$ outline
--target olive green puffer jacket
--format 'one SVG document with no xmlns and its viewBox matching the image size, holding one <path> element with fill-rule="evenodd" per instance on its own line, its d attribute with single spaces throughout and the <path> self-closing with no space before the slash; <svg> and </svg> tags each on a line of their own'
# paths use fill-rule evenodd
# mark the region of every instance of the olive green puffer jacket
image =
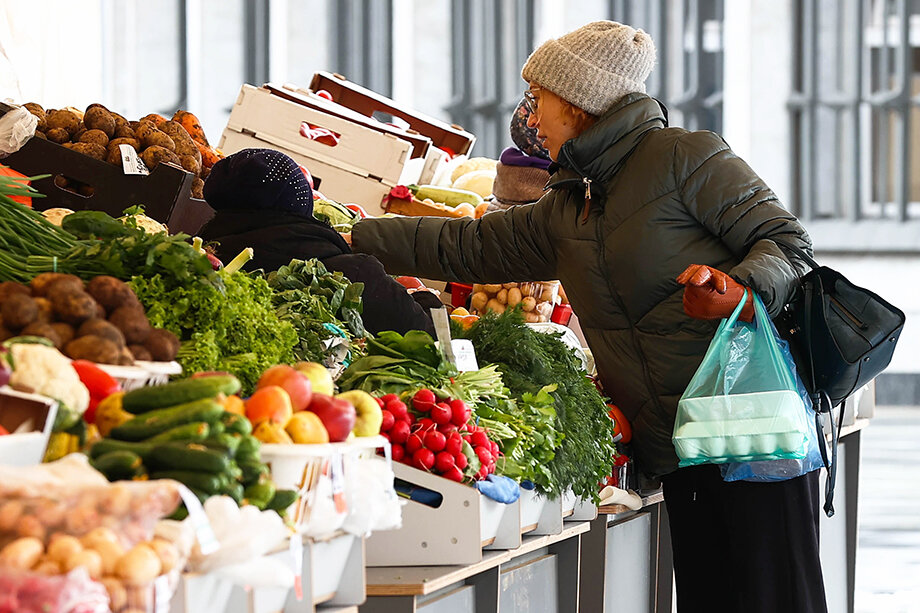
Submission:
<svg viewBox="0 0 920 613">
<path fill-rule="evenodd" d="M 678 462 L 671 440 L 677 402 L 704 356 L 718 322 L 692 319 L 682 311 L 682 287 L 674 279 L 690 264 L 704 264 L 727 272 L 759 293 L 772 317 L 777 315 L 794 290 L 795 268 L 770 238 L 779 237 L 810 252 L 811 241 L 798 221 L 780 205 L 772 191 L 716 134 L 668 127 L 660 104 L 644 94 L 629 94 L 580 136 L 563 144 L 549 193 L 536 203 L 486 215 L 480 219 L 410 218 L 363 220 L 353 228 L 353 248 L 376 255 L 391 274 L 409 274 L 435 279 L 490 283 L 560 279 L 590 346 L 605 390 L 633 423 L 635 455 L 643 472 L 656 477 L 675 470 Z M 590 206 L 586 207 L 586 190 L 590 189 Z"/>
</svg>

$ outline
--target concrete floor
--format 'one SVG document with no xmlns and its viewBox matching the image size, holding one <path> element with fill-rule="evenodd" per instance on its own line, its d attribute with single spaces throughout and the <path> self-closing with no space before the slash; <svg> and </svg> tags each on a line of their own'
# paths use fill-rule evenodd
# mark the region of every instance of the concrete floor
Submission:
<svg viewBox="0 0 920 613">
<path fill-rule="evenodd" d="M 920 613 L 920 407 L 878 407 L 871 423 L 863 432 L 859 504 L 859 534 L 857 555 L 855 609 L 857 613 Z"/>
</svg>

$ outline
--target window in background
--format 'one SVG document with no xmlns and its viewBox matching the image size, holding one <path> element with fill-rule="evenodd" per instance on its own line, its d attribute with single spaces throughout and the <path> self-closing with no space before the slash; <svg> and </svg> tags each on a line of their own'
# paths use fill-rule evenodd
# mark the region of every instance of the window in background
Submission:
<svg viewBox="0 0 920 613">
<path fill-rule="evenodd" d="M 792 164 L 795 180 L 794 202 L 797 214 L 807 220 L 815 240 L 827 248 L 848 249 L 916 250 L 920 232 L 920 164 L 920 14 L 920 0 L 799 0 L 795 1 L 793 95 L 790 101 L 793 131 Z"/>
</svg>

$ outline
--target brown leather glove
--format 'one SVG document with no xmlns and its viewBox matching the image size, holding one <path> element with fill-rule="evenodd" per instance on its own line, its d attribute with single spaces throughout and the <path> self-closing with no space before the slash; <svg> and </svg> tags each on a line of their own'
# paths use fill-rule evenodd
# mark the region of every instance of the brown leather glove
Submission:
<svg viewBox="0 0 920 613">
<path fill-rule="evenodd" d="M 677 282 L 685 285 L 683 297 L 683 306 L 686 313 L 692 317 L 702 319 L 720 319 L 729 317 L 742 298 L 747 300 L 738 318 L 747 322 L 752 322 L 754 311 L 753 299 L 746 296 L 746 287 L 721 271 L 705 265 L 693 264 L 686 269 L 676 278 Z"/>
</svg>

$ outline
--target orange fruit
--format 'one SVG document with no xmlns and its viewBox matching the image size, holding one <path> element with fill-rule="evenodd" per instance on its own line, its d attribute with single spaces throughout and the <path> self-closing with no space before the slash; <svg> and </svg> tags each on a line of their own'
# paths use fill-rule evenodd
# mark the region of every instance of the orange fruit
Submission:
<svg viewBox="0 0 920 613">
<path fill-rule="evenodd" d="M 284 389 L 278 386 L 267 386 L 256 391 L 245 403 L 245 415 L 254 426 L 264 421 L 269 421 L 284 427 L 293 415 L 293 410 L 290 396 Z"/>
</svg>

